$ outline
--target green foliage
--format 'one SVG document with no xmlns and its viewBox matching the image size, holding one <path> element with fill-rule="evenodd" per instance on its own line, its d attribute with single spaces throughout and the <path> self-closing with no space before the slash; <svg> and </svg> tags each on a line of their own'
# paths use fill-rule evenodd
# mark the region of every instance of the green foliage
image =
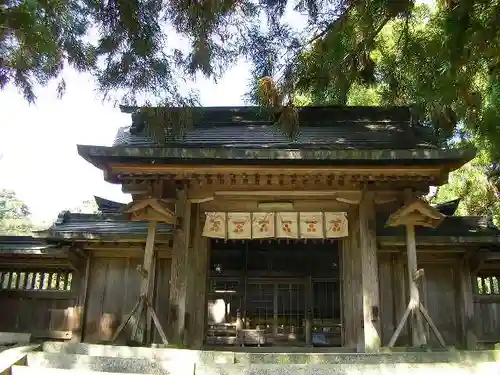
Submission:
<svg viewBox="0 0 500 375">
<path fill-rule="evenodd" d="M 94 199 L 89 199 L 83 201 L 77 206 L 69 210 L 70 212 L 75 213 L 95 214 L 99 212 L 99 209 Z"/>
<path fill-rule="evenodd" d="M 34 84 L 46 84 L 51 79 L 58 77 L 66 63 L 81 71 L 87 71 L 93 68 L 95 60 L 94 49 L 84 38 L 88 28 L 89 9 L 78 1 L 52 0 L 37 1 L 33 0 L 4 0 L 0 4 L 0 89 L 11 81 L 21 90 L 28 101 L 33 102 L 36 98 L 33 88 Z M 64 92 L 65 83 L 62 79 L 57 87 L 60 93 Z"/>
<path fill-rule="evenodd" d="M 33 227 L 30 218 L 30 212 L 26 204 L 19 199 L 13 191 L 4 189 L 0 189 L 0 234 L 7 235 L 29 235 Z"/>
<path fill-rule="evenodd" d="M 444 139 L 450 139 L 459 130 L 478 137 L 491 154 L 494 161 L 500 157 L 500 133 L 497 129 L 500 123 L 500 63 L 498 59 L 500 48 L 500 29 L 496 25 L 500 12 L 500 2 L 463 0 L 459 2 L 439 2 L 433 10 L 428 5 L 409 6 L 397 16 L 374 16 L 381 10 L 373 3 L 374 9 L 363 15 L 355 8 L 337 29 L 328 33 L 304 53 L 300 60 L 300 73 L 296 80 L 296 88 L 318 103 L 351 104 L 411 105 L 416 116 L 433 128 L 436 135 Z"/>
<path fill-rule="evenodd" d="M 438 0 L 435 7 L 417 5 L 411 0 L 172 0 L 168 1 L 156 0 L 5 0 L 0 6 L 0 87 L 12 82 L 19 87 L 29 101 L 35 101 L 34 84 L 44 84 L 58 76 L 65 65 L 93 73 L 103 94 L 119 93 L 126 104 L 163 104 L 167 106 L 189 106 L 197 102 L 196 93 L 188 90 L 185 82 L 200 73 L 216 79 L 242 56 L 253 63 L 249 99 L 258 102 L 263 77 L 268 77 L 275 87 L 273 114 L 280 121 L 283 109 L 287 109 L 286 121 L 294 118 L 293 107 L 297 98 L 310 98 L 311 104 L 349 104 L 412 105 L 416 116 L 427 122 L 438 136 L 448 140 L 460 126 L 468 133 L 479 137 L 495 159 L 500 158 L 500 96 L 500 18 L 500 1 Z M 285 13 L 305 16 L 307 23 L 304 29 L 296 29 L 293 17 L 284 17 Z M 177 40 L 186 42 L 187 48 L 181 47 Z M 61 80 L 59 90 L 64 91 L 65 83 Z M 297 130 L 292 125 L 289 134 Z"/>
<path fill-rule="evenodd" d="M 433 200 L 433 203 L 440 203 L 461 197 L 461 201 L 457 209 L 456 214 L 462 216 L 468 215 L 475 216 L 483 216 L 487 215 L 492 217 L 495 224 L 500 226 L 500 202 L 497 188 L 489 178 L 489 171 L 491 167 L 491 159 L 489 154 L 484 149 L 479 151 L 477 157 L 459 169 L 450 174 L 448 184 L 441 186 Z"/>
</svg>

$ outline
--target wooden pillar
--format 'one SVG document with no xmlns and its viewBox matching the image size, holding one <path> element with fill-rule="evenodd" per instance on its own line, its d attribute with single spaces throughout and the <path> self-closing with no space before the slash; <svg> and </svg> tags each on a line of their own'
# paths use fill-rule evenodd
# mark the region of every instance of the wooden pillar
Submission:
<svg viewBox="0 0 500 375">
<path fill-rule="evenodd" d="M 84 270 L 78 269 L 77 273 L 79 281 L 78 282 L 78 297 L 76 306 L 71 310 L 72 319 L 69 320 L 73 323 L 69 328 L 73 331 L 72 342 L 84 342 L 85 324 L 85 319 L 87 306 L 91 261 L 91 252 L 88 252 L 84 261 Z"/>
<path fill-rule="evenodd" d="M 378 265 L 376 235 L 376 224 L 374 200 L 374 192 L 364 191 L 359 208 L 359 221 L 360 243 L 362 270 L 363 315 L 364 349 L 365 352 L 378 352 L 381 346 L 380 313 Z"/>
<path fill-rule="evenodd" d="M 152 297 L 155 267 L 154 266 L 154 252 L 155 236 L 157 225 L 157 221 L 150 221 L 148 224 L 148 233 L 146 243 L 142 268 L 145 272 L 141 280 L 140 296 L 145 296 L 147 300 L 151 304 Z M 152 317 L 149 310 L 146 305 L 140 304 L 138 311 L 136 325 L 133 332 L 137 333 L 139 343 L 144 343 L 151 335 L 151 321 Z M 133 338 L 135 339 L 137 335 L 133 334 Z M 145 319 L 143 319 L 143 314 L 145 315 Z"/>
<path fill-rule="evenodd" d="M 463 332 L 463 340 L 467 349 L 472 350 L 477 348 L 477 338 L 475 328 L 473 294 L 473 277 L 468 259 L 464 259 L 460 264 L 459 277 L 461 300 L 461 312 Z"/>
<path fill-rule="evenodd" d="M 190 228 L 191 204 L 187 199 L 185 190 L 178 190 L 176 202 L 175 206 L 176 216 L 178 220 L 178 226 L 175 230 L 173 242 L 172 254 L 171 275 L 169 307 L 170 311 L 169 318 L 169 325 L 170 343 L 178 345 L 184 344 L 184 339 L 186 320 L 187 287 L 188 265 L 188 253 L 190 238 Z"/>
<path fill-rule="evenodd" d="M 416 274 L 418 269 L 416 248 L 415 229 L 414 224 L 406 224 L 406 231 L 407 255 L 407 262 L 408 272 L 407 274 L 411 313 L 410 317 L 412 336 L 412 345 L 415 347 L 421 346 L 426 344 L 426 338 L 424 330 L 423 319 L 422 315 L 420 313 L 420 295 L 417 283 L 414 277 Z"/>
<path fill-rule="evenodd" d="M 188 327 L 189 338 L 187 342 L 190 347 L 194 349 L 199 349 L 204 343 L 206 327 L 205 322 L 205 317 L 207 310 L 207 286 L 209 258 L 208 249 L 208 238 L 202 236 L 205 215 L 201 210 L 198 203 L 193 211 L 193 216 L 192 220 L 193 228 L 193 242 L 188 255 L 188 270 L 189 274 L 187 290 L 188 298 L 188 311 L 190 319 Z"/>
<path fill-rule="evenodd" d="M 363 301 L 362 294 L 360 241 L 359 220 L 359 210 L 358 206 L 352 206 L 348 212 L 349 228 L 348 237 L 343 240 L 342 246 L 343 256 L 342 254 L 343 268 L 342 278 L 343 304 L 344 345 L 347 347 L 358 351 L 362 351 L 364 347 L 363 324 Z"/>
</svg>

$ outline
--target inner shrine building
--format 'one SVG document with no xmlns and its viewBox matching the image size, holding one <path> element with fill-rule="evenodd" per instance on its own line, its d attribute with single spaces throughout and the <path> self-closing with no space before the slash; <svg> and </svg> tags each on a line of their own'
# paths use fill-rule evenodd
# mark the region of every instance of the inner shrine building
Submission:
<svg viewBox="0 0 500 375">
<path fill-rule="evenodd" d="M 454 345 L 467 347 L 475 339 L 471 322 L 473 269 L 469 261 L 480 248 L 465 237 L 445 232 L 459 229 L 441 208 L 429 205 L 423 198 L 431 187 L 446 184 L 449 173 L 472 159 L 476 153 L 469 149 L 442 149 L 427 127 L 414 121 L 407 107 L 299 107 L 299 130 L 292 139 L 268 117 L 255 107 L 217 108 L 193 108 L 193 125 L 176 137 L 169 136 L 173 129 L 165 117 L 165 142 L 147 132 L 147 120 L 140 108 L 123 107 L 134 119 L 132 126 L 121 128 L 112 147 L 78 145 L 78 154 L 103 171 L 105 181 L 122 185 L 123 192 L 132 194 L 133 202 L 122 211 L 132 220 L 149 221 L 152 234 L 158 222 L 169 227 L 168 262 L 158 262 L 159 247 L 153 235 L 144 240 L 152 250 L 152 266 L 142 274 L 147 280 L 168 273 L 168 281 L 160 283 L 150 280 L 143 293 L 169 302 L 157 314 L 168 342 L 195 348 L 205 345 L 281 345 L 341 346 L 360 351 L 377 351 L 382 346 Z"/>
</svg>

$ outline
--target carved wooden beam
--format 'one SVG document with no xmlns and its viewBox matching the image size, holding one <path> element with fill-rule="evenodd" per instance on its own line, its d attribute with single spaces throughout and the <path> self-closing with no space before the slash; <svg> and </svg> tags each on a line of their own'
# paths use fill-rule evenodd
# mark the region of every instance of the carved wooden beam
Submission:
<svg viewBox="0 0 500 375">
<path fill-rule="evenodd" d="M 135 181 L 133 180 L 122 184 L 122 192 L 128 194 L 139 195 L 148 194 L 150 190 L 150 185 L 148 181 Z"/>
</svg>

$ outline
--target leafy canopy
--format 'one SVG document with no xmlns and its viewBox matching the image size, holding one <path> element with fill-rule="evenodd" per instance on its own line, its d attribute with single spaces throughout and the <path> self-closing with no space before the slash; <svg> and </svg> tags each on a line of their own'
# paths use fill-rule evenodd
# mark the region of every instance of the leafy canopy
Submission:
<svg viewBox="0 0 500 375">
<path fill-rule="evenodd" d="M 500 81 L 500 0 L 437 0 L 433 8 L 407 0 L 202 0 L 4 0 L 0 5 L 0 86 L 12 82 L 21 89 L 28 100 L 35 101 L 34 84 L 44 84 L 60 75 L 62 68 L 67 65 L 93 74 L 102 93 L 119 93 L 127 104 L 154 102 L 169 105 L 188 105 L 196 102 L 196 93 L 189 90 L 187 83 L 199 73 L 216 79 L 241 57 L 252 62 L 252 79 L 248 99 L 269 107 L 291 135 L 295 130 L 293 106 L 304 97 L 315 104 L 347 104 L 353 88 L 362 87 L 372 98 L 372 103 L 414 105 L 415 114 L 435 128 L 437 134 L 448 138 L 455 134 L 458 126 L 467 133 L 479 136 L 497 159 L 500 153 L 496 145 L 499 141 Z M 299 16 L 305 21 L 303 27 L 297 28 Z M 66 85 L 62 80 L 59 87 L 61 93 Z"/>
<path fill-rule="evenodd" d="M 31 214 L 26 204 L 16 196 L 15 192 L 4 189 L 0 189 L 0 234 L 5 235 L 26 235 L 30 234 L 33 227 L 30 218 Z"/>
</svg>

